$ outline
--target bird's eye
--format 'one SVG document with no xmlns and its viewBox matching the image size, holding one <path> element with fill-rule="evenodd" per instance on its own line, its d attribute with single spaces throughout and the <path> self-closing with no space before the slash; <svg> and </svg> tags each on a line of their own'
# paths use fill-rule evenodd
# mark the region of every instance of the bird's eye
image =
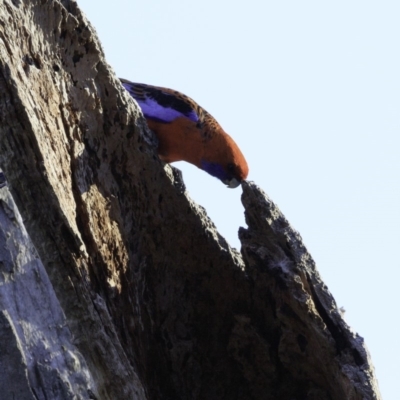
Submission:
<svg viewBox="0 0 400 400">
<path fill-rule="evenodd" d="M 232 173 L 235 172 L 235 165 L 233 163 L 229 163 L 227 166 L 227 168 L 228 172 Z"/>
</svg>

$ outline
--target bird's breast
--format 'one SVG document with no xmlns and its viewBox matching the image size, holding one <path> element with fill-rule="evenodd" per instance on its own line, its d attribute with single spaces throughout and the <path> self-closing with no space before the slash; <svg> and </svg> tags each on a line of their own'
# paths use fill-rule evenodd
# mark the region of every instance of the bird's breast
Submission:
<svg viewBox="0 0 400 400">
<path fill-rule="evenodd" d="M 196 122 L 184 117 L 179 117 L 168 123 L 163 122 L 149 118 L 147 120 L 148 126 L 157 136 L 159 143 L 158 152 L 161 159 L 166 162 L 183 161 L 187 161 L 200 167 L 203 154 L 203 150 L 204 144 L 202 139 L 201 132 Z"/>
</svg>

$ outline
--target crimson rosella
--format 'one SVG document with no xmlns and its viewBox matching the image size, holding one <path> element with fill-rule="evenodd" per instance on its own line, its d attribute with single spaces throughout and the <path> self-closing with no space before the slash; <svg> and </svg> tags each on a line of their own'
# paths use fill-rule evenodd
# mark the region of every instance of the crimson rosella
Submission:
<svg viewBox="0 0 400 400">
<path fill-rule="evenodd" d="M 234 141 L 211 115 L 188 96 L 171 89 L 136 83 L 121 79 L 122 85 L 139 104 L 150 128 L 156 135 L 159 142 L 158 153 L 160 158 L 165 162 L 186 161 L 195 165 L 220 180 L 231 189 L 236 187 L 248 176 L 248 165 L 242 153 Z"/>
</svg>

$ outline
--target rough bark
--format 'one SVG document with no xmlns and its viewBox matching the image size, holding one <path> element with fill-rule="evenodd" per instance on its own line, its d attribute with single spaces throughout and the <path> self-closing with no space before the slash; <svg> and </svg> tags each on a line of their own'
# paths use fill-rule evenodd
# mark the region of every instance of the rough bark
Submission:
<svg viewBox="0 0 400 400">
<path fill-rule="evenodd" d="M 47 274 L 39 257 L 24 227 L 23 221 L 3 180 L 0 190 L 0 246 L 1 250 L 0 307 L 0 371 L 0 398 L 21 400 L 46 398 L 57 399 L 72 399 L 76 394 L 80 398 L 89 399 L 91 395 L 90 388 L 93 384 L 85 360 L 72 343 L 71 332 Z"/>
<path fill-rule="evenodd" d="M 6 186 L 0 189 L 1 256 L 0 317 L 0 368 L 9 367 L 6 379 L 0 378 L 0 390 L 20 395 L 14 398 L 86 399 L 380 399 L 372 366 L 361 338 L 347 327 L 299 237 L 264 192 L 251 182 L 241 185 L 248 229 L 241 229 L 242 254 L 230 248 L 202 209 L 189 198 L 178 173 L 156 156 L 156 141 L 148 129 L 134 101 L 126 93 L 105 60 L 95 33 L 73 0 L 0 0 L 0 166 L 5 172 L 17 210 Z"/>
</svg>

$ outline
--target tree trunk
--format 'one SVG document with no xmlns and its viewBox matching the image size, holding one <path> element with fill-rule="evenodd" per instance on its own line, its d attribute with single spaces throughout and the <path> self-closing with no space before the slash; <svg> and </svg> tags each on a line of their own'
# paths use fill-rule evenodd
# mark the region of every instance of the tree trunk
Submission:
<svg viewBox="0 0 400 400">
<path fill-rule="evenodd" d="M 93 29 L 72 0 L 0 0 L 0 163 L 9 184 L 0 179 L 0 226 L 0 339 L 0 394 L 6 399 L 243 399 L 380 399 L 373 368 L 362 338 L 352 332 L 343 320 L 332 296 L 321 280 L 312 259 L 296 233 L 270 199 L 254 183 L 243 183 L 243 201 L 248 229 L 240 228 L 241 254 L 227 245 L 203 210 L 188 197 L 178 172 L 161 162 L 156 154 L 157 143 L 134 103 L 107 64 Z"/>
</svg>

